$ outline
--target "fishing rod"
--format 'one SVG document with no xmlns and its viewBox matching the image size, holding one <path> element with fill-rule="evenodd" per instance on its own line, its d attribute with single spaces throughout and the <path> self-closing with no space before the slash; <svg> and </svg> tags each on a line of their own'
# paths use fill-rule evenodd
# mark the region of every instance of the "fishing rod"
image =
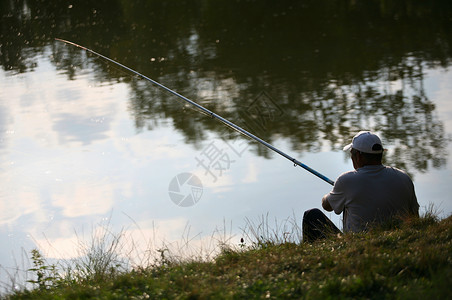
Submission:
<svg viewBox="0 0 452 300">
<path fill-rule="evenodd" d="M 246 136 L 256 141 L 277 153 L 299 166 L 332 185 L 334 185 L 334 181 L 333 181 L 315 170 L 304 164 L 280 150 L 276 148 L 267 142 L 256 136 L 224 118 L 209 110 L 205 108 L 197 103 L 174 91 L 154 80 L 112 59 L 94 51 L 85 47 L 69 41 L 57 38 L 55 40 L 80 48 L 86 51 L 104 59 L 114 64 L 123 68 L 144 79 L 149 81 L 176 96 L 182 99 L 197 108 L 204 113 L 219 121 Z"/>
</svg>

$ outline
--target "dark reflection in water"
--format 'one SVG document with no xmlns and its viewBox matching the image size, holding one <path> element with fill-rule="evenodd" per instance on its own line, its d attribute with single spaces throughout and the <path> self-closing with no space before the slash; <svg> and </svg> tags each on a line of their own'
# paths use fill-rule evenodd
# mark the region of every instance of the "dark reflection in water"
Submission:
<svg viewBox="0 0 452 300">
<path fill-rule="evenodd" d="M 129 82 L 133 94 L 130 105 L 138 129 L 151 129 L 163 122 L 171 122 L 186 138 L 186 142 L 199 146 L 209 130 L 226 139 L 224 127 L 197 113 L 185 113 L 183 105 L 167 93 L 133 77 L 95 57 L 89 57 L 78 49 L 54 41 L 55 37 L 71 40 L 112 58 L 164 84 L 271 142 L 278 137 L 289 139 L 293 149 L 300 152 L 340 149 L 359 129 L 369 129 L 381 132 L 383 139 L 396 148 L 386 158 L 387 162 L 412 171 L 427 171 L 429 167 L 440 167 L 447 161 L 446 137 L 441 120 L 436 117 L 434 103 L 424 94 L 424 75 L 427 68 L 446 67 L 450 65 L 452 54 L 452 3 L 448 1 L 352 1 L 232 1 L 228 0 L 206 1 L 46 1 L 20 1 L 6 0 L 1 2 L 0 65 L 11 73 L 34 71 L 37 61 L 36 57 L 50 47 L 53 64 L 70 78 L 88 66 L 94 68 L 98 81 Z M 269 155 L 267 151 L 253 144 L 258 155 Z M 259 107 L 255 105 L 261 94 L 265 96 Z"/>
</svg>

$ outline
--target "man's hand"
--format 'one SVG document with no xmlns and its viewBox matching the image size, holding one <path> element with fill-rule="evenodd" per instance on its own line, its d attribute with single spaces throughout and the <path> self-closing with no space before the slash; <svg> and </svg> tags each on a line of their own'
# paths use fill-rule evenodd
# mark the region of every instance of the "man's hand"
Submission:
<svg viewBox="0 0 452 300">
<path fill-rule="evenodd" d="M 333 211 L 333 209 L 330 204 L 326 198 L 327 195 L 325 195 L 322 199 L 322 205 L 323 209 L 326 209 L 324 210 L 331 212 L 329 211 Z"/>
</svg>

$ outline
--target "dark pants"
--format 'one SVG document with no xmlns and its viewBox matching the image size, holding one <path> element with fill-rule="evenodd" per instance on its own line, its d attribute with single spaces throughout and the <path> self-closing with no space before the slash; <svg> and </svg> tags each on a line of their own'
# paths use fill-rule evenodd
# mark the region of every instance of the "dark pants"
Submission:
<svg viewBox="0 0 452 300">
<path fill-rule="evenodd" d="M 327 216 L 322 212 L 318 209 L 315 208 L 305 211 L 303 218 L 302 224 L 303 240 L 305 242 L 312 242 L 316 240 L 325 238 L 330 235 L 341 233 L 341 232 Z"/>
</svg>

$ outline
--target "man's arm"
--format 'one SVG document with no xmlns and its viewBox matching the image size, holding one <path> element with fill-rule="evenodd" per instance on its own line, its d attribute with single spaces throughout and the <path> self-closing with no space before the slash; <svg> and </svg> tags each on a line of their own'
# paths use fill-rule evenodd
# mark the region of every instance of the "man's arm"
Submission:
<svg viewBox="0 0 452 300">
<path fill-rule="evenodd" d="M 343 174 L 337 178 L 332 190 L 330 192 L 323 196 L 322 201 L 322 208 L 329 212 L 334 211 L 337 215 L 343 212 L 345 208 L 346 196 L 344 185 L 344 179 L 347 183 L 347 178 L 345 177 L 351 176 L 350 172 Z"/>
<path fill-rule="evenodd" d="M 333 211 L 333 209 L 327 199 L 327 195 L 325 195 L 322 199 L 322 205 L 323 209 L 326 209 L 324 210 L 331 212 L 329 211 Z"/>
</svg>

